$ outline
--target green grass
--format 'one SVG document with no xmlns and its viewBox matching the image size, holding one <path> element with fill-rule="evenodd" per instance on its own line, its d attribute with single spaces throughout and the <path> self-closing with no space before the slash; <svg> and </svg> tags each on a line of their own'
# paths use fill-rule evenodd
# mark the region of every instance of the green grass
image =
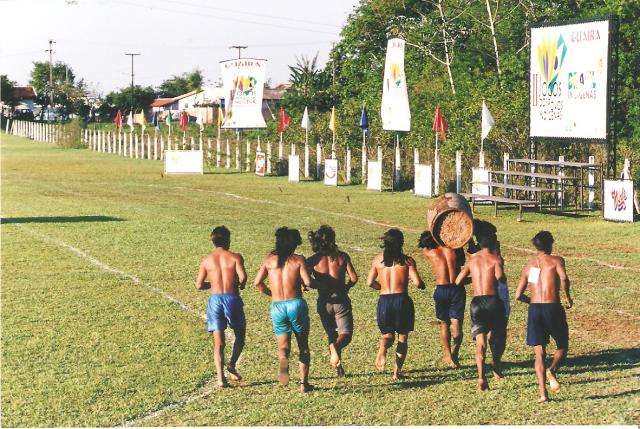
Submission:
<svg viewBox="0 0 640 429">
<path fill-rule="evenodd" d="M 448 370 L 440 363 L 441 351 L 436 327 L 429 325 L 434 318 L 432 291 L 411 290 L 416 306 L 416 330 L 410 337 L 405 382 L 393 383 L 389 374 L 372 369 L 378 334 L 375 318 L 376 292 L 363 287 L 363 280 L 352 290 L 356 336 L 343 355 L 349 377 L 338 381 L 329 365 L 324 335 L 317 315 L 312 311 L 311 342 L 311 381 L 318 389 L 307 395 L 276 385 L 275 343 L 268 314 L 269 301 L 250 286 L 243 293 L 248 323 L 247 344 L 239 365 L 245 380 L 240 387 L 221 391 L 213 390 L 211 340 L 199 315 L 205 311 L 206 295 L 193 287 L 200 258 L 212 248 L 207 236 L 213 225 L 224 224 L 232 230 L 232 248 L 244 255 L 250 279 L 273 244 L 273 231 L 283 225 L 299 228 L 303 234 L 325 222 L 335 227 L 341 248 L 350 253 L 361 279 L 365 277 L 385 227 L 374 222 L 400 226 L 406 234 L 406 251 L 418 258 L 420 272 L 429 286 L 434 278 L 415 247 L 419 232 L 425 228 L 426 201 L 407 192 L 378 194 L 365 191 L 361 186 L 326 187 L 318 183 L 289 184 L 285 178 L 260 178 L 250 174 L 232 174 L 219 170 L 203 176 L 161 176 L 162 164 L 81 150 L 67 150 L 1 134 L 2 331 L 2 426 L 110 426 L 132 421 L 137 425 L 336 425 L 515 424 L 639 424 L 640 317 L 637 310 L 640 297 L 640 226 L 603 222 L 598 213 L 581 218 L 525 213 L 525 222 L 516 222 L 515 210 L 502 210 L 495 219 L 490 208 L 479 208 L 475 215 L 497 224 L 511 289 L 528 257 L 530 236 L 542 228 L 553 231 L 558 253 L 566 256 L 576 307 L 568 312 L 571 335 L 571 353 L 560 375 L 564 388 L 549 404 L 538 405 L 531 351 L 525 344 L 526 305 L 513 303 L 506 356 L 506 379 L 484 395 L 476 392 L 470 324 L 466 321 L 461 370 Z M 158 292 L 172 297 L 189 308 L 187 312 Z M 305 242 L 299 251 L 309 256 L 311 247 Z M 307 295 L 311 308 L 315 309 L 314 291 Z"/>
</svg>

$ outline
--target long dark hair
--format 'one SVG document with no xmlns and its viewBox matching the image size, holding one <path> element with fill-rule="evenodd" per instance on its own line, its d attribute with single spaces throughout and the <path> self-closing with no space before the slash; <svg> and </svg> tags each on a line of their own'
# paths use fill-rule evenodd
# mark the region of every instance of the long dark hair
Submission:
<svg viewBox="0 0 640 429">
<path fill-rule="evenodd" d="M 335 232 L 329 225 L 321 225 L 317 231 L 309 231 L 307 235 L 313 251 L 323 256 L 328 256 L 333 260 L 337 255 L 338 249 L 335 240 Z"/>
<path fill-rule="evenodd" d="M 406 261 L 406 257 L 403 253 L 403 248 L 404 240 L 403 233 L 398 229 L 394 228 L 387 231 L 382 238 L 383 242 L 382 249 L 383 247 L 383 260 L 385 266 L 390 267 L 395 263 L 404 265 Z"/>
<path fill-rule="evenodd" d="M 276 240 L 275 247 L 271 254 L 278 256 L 278 267 L 282 268 L 287 260 L 294 252 L 297 246 L 301 244 L 302 240 L 299 231 L 296 229 L 290 229 L 286 227 L 278 228 L 275 233 Z"/>
</svg>

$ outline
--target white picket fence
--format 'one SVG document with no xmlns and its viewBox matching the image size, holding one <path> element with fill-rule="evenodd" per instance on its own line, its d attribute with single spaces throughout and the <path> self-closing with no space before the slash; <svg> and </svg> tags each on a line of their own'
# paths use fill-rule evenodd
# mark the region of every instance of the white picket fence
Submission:
<svg viewBox="0 0 640 429">
<path fill-rule="evenodd" d="M 5 131 L 9 134 L 22 137 L 29 138 L 36 141 L 51 143 L 56 143 L 61 133 L 61 129 L 59 125 L 39 122 L 16 120 L 7 121 Z"/>
</svg>

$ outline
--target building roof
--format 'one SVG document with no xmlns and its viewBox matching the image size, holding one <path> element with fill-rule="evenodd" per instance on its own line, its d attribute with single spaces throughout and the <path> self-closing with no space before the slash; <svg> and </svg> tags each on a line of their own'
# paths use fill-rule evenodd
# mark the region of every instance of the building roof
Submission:
<svg viewBox="0 0 640 429">
<path fill-rule="evenodd" d="M 176 100 L 173 98 L 159 98 L 157 99 L 156 99 L 152 102 L 151 107 L 160 107 L 168 105 L 173 103 Z"/>
<path fill-rule="evenodd" d="M 37 95 L 36 91 L 35 90 L 32 86 L 15 86 L 13 89 L 13 96 L 19 99 L 34 99 Z"/>
</svg>

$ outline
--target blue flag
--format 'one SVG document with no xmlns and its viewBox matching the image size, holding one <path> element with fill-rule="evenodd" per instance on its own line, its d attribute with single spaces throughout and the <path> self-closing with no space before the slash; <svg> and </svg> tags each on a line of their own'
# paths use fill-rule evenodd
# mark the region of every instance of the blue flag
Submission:
<svg viewBox="0 0 640 429">
<path fill-rule="evenodd" d="M 360 127 L 368 136 L 369 130 L 368 117 L 366 107 L 363 107 L 361 114 L 360 123 Z"/>
<path fill-rule="evenodd" d="M 160 128 L 158 120 L 158 111 L 154 112 L 152 122 L 153 125 L 157 131 L 160 131 Z"/>
</svg>

